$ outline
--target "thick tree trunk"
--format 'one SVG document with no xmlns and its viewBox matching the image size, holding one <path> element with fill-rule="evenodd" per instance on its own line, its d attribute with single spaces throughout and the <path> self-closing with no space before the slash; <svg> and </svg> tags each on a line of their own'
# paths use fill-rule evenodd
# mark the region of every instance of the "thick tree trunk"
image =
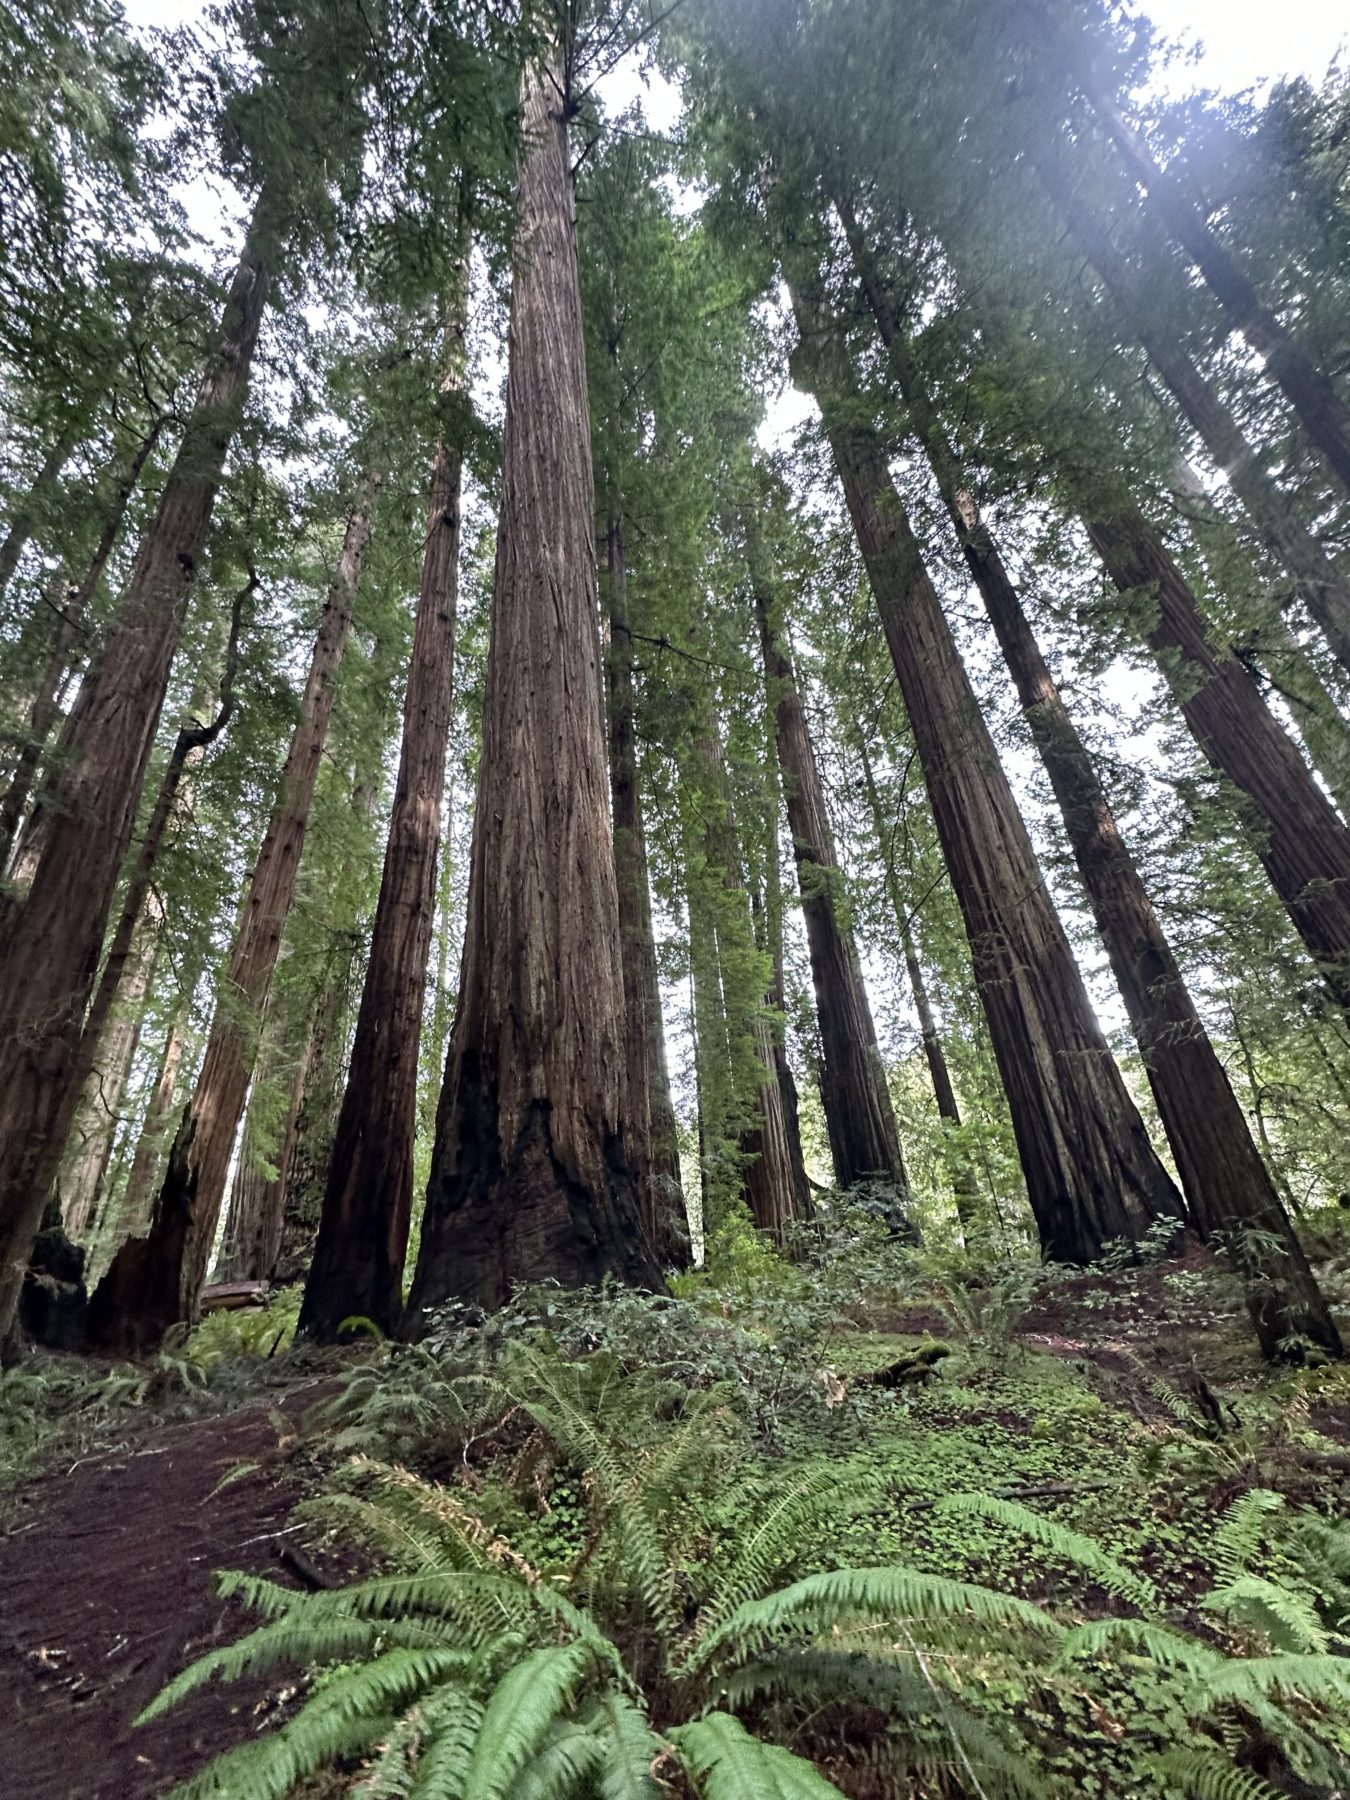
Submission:
<svg viewBox="0 0 1350 1800">
<path fill-rule="evenodd" d="M 855 243 L 855 255 L 914 430 L 929 461 L 973 581 L 980 593 L 1057 803 L 1095 921 L 1123 999 L 1193 1220 L 1204 1238 L 1247 1234 L 1243 1271 L 1251 1312 L 1265 1355 L 1276 1356 L 1285 1341 L 1306 1338 L 1339 1355 L 1337 1332 L 1203 1023 L 1101 786 L 1092 757 L 1077 732 L 1023 610 L 1021 599 L 970 490 L 963 483 L 956 451 L 935 416 L 899 322 L 863 248 Z"/>
<path fill-rule="evenodd" d="M 1107 291 L 1115 298 L 1128 328 L 1140 342 L 1216 467 L 1224 474 L 1269 547 L 1294 577 L 1296 589 L 1340 664 L 1350 671 L 1350 585 L 1268 476 L 1262 453 L 1250 443 L 1223 399 L 1191 359 L 1161 324 L 1129 265 L 1111 241 L 1109 233 L 1081 204 L 1067 202 L 1070 224 Z"/>
<path fill-rule="evenodd" d="M 885 827 L 880 800 L 867 747 L 860 737 L 858 744 L 865 785 L 883 869 L 886 891 L 896 925 L 938 1114 L 944 1126 L 961 1129 L 962 1119 L 942 1040 L 915 943 L 909 910 L 905 905 Z M 967 1155 L 958 1149 L 952 1153 L 950 1166 L 955 1207 L 964 1234 L 978 1229 L 978 1186 Z"/>
<path fill-rule="evenodd" d="M 256 1054 L 258 1021 L 265 1003 L 293 896 L 307 825 L 365 551 L 378 476 L 367 476 L 347 523 L 342 550 L 317 635 L 298 722 L 283 771 L 279 794 L 255 867 L 227 975 L 223 982 L 196 1090 L 179 1123 L 148 1237 L 125 1243 L 91 1301 L 91 1338 L 107 1347 L 142 1348 L 157 1342 L 172 1323 L 195 1320 Z"/>
<path fill-rule="evenodd" d="M 809 268 L 794 282 L 793 295 L 802 337 L 801 371 L 815 390 L 911 723 L 940 841 L 966 926 L 977 981 L 1009 1105 L 1024 1175 L 1043 1247 L 1056 1260 L 1091 1262 L 1109 1240 L 1141 1237 L 1157 1219 L 1182 1217 L 1181 1197 L 1149 1142 L 1147 1132 L 1105 1042 L 1004 773 L 874 431 L 857 422 L 861 395 L 844 361 L 824 348 L 818 282 Z"/>
<path fill-rule="evenodd" d="M 670 1096 L 650 896 L 646 840 L 636 746 L 632 638 L 627 612 L 627 590 L 622 521 L 617 515 L 608 521 L 605 584 L 609 613 L 609 641 L 606 661 L 609 759 L 627 1041 L 630 1108 L 647 1111 L 651 1148 L 650 1182 L 643 1198 L 645 1228 L 662 1266 L 686 1268 L 690 1259 L 690 1239 L 682 1186 L 677 1122 Z"/>
<path fill-rule="evenodd" d="M 1350 410 L 1337 393 L 1331 380 L 1295 341 L 1209 224 L 1205 213 L 1177 178 L 1158 164 L 1142 134 L 1129 121 L 1106 86 L 1090 72 L 1077 42 L 1047 19 L 1037 3 L 1032 17 L 1066 46 L 1072 70 L 1134 179 L 1172 238 L 1198 268 L 1232 328 L 1241 333 L 1283 391 L 1313 444 L 1320 449 L 1345 491 L 1350 494 Z"/>
<path fill-rule="evenodd" d="M 607 795 L 594 538 L 594 502 L 572 186 L 560 57 L 526 70 L 518 196 L 520 244 L 511 307 L 502 487 L 478 797 L 459 999 L 441 1099 L 409 1322 L 452 1295 L 496 1306 L 519 1284 L 547 1278 L 582 1286 L 612 1273 L 639 1284 L 660 1285 L 659 1265 L 640 1222 L 650 1146 L 629 1115 L 617 892 Z"/>
<path fill-rule="evenodd" d="M 411 1218 L 418 1069 L 427 968 L 436 913 L 436 878 L 452 699 L 460 524 L 461 450 L 440 438 L 434 454 L 418 609 L 406 691 L 400 761 L 372 939 L 348 1075 L 332 1149 L 314 1259 L 307 1279 L 300 1319 L 301 1332 L 331 1342 L 345 1318 L 361 1315 L 392 1335 L 403 1316 L 402 1280 Z M 468 267 L 461 268 L 450 333 L 462 343 Z M 451 370 L 458 385 L 462 351 L 452 347 Z"/>
<path fill-rule="evenodd" d="M 65 430 L 47 454 L 22 502 L 16 507 L 5 535 L 0 542 L 0 600 L 4 597 L 24 551 L 43 515 L 60 475 L 76 446 L 77 434 L 72 430 Z"/>
<path fill-rule="evenodd" d="M 1115 585 L 1124 593 L 1146 588 L 1156 597 L 1157 623 L 1147 635 L 1167 674 L 1179 656 L 1185 666 L 1177 685 L 1177 702 L 1206 759 L 1233 782 L 1250 801 L 1258 854 L 1294 925 L 1340 1004 L 1350 1009 L 1350 833 L 1291 740 L 1265 704 L 1249 672 L 1232 653 L 1217 646 L 1193 592 L 1159 536 L 1135 507 L 1127 507 L 1110 520 L 1087 520 L 1087 531 Z"/>
<path fill-rule="evenodd" d="M 822 1050 L 821 1093 L 836 1180 L 844 1190 L 866 1180 L 908 1189 L 893 1107 L 851 928 L 843 915 L 846 905 L 817 762 L 792 664 L 776 632 L 773 593 L 754 521 L 748 524 L 751 581 L 795 859 L 810 956 Z"/>
<path fill-rule="evenodd" d="M 0 957 L 0 1339 L 8 1330 L 28 1250 L 58 1163 L 75 1099 L 76 1050 L 119 871 L 131 833 L 185 610 L 244 393 L 267 292 L 260 202 L 225 308 L 220 344 L 204 375 L 198 397 L 156 513 L 139 552 L 117 620 L 81 692 L 77 725 L 65 747 L 47 848 Z"/>
</svg>

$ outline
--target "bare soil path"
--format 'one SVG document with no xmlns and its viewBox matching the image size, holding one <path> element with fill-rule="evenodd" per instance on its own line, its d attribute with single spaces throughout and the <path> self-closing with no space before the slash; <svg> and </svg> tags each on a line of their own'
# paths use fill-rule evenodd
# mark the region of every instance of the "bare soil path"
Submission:
<svg viewBox="0 0 1350 1800">
<path fill-rule="evenodd" d="M 235 1637 L 252 1621 L 243 1607 L 219 1600 L 212 1591 L 212 1571 L 237 1567 L 298 1585 L 283 1558 L 293 1541 L 288 1517 L 300 1493 L 297 1470 L 277 1457 L 278 1427 L 265 1405 L 162 1428 L 119 1451 L 43 1477 L 17 1497 L 18 1519 L 0 1543 L 0 1793 L 16 1800 L 152 1800 L 249 1735 L 251 1714 L 261 1726 L 277 1695 L 277 1677 L 212 1686 L 154 1724 L 136 1728 L 135 1717 L 170 1677 L 207 1648 Z M 313 1387 L 282 1404 L 292 1417 L 318 1395 Z M 223 1476 L 245 1461 L 265 1466 L 218 1488 Z"/>
</svg>

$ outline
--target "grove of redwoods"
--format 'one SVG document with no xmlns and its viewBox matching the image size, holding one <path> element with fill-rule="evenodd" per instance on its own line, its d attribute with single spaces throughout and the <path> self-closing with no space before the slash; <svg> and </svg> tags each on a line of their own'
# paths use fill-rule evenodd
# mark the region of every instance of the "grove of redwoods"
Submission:
<svg viewBox="0 0 1350 1800">
<path fill-rule="evenodd" d="M 351 1319 L 406 1333 L 450 1297 L 496 1306 L 524 1283 L 617 1278 L 647 1289 L 754 1228 L 780 1244 L 860 1183 L 904 1232 L 1023 1239 L 1072 1264 L 1173 1229 L 1226 1248 L 1268 1357 L 1342 1352 L 1295 1221 L 1338 1200 L 1350 1103 L 1350 620 L 1344 86 L 1281 85 L 1265 101 L 1140 102 L 1155 54 L 1149 22 L 1085 0 L 890 5 L 675 6 L 222 7 L 200 31 L 137 40 L 112 7 L 29 6 L 6 24 L 3 179 L 5 877 L 0 987 L 0 1326 L 15 1349 L 43 1323 L 90 1349 L 151 1349 L 197 1315 L 209 1276 L 305 1278 L 301 1331 L 331 1340 Z M 669 135 L 602 99 L 623 64 L 657 63 L 684 103 Z M 815 409 L 793 452 L 764 449 L 763 418 L 787 375 Z M 232 268 L 193 232 L 203 183 L 239 229 Z M 88 1296 L 53 1310 L 43 1272 L 77 1265 Z"/>
<path fill-rule="evenodd" d="M 231 1576 L 268 1623 L 200 1667 L 245 1674 L 286 1656 L 328 1671 L 295 1721 L 205 1793 L 287 1796 L 316 1769 L 373 1756 L 369 1795 L 812 1797 L 1074 1792 L 1245 1800 L 1335 1792 L 1350 1563 L 1321 1488 L 1270 1552 L 1285 1491 L 1230 1453 L 1210 1593 L 1169 1615 L 1161 1583 L 1019 1503 L 1074 1487 L 1057 1478 L 918 1500 L 928 1530 L 978 1513 L 1079 1568 L 1130 1617 L 1083 1615 L 1070 1633 L 1035 1601 L 911 1566 L 821 1567 L 773 1590 L 834 1498 L 876 1473 L 814 1467 L 770 1505 L 736 1457 L 783 1458 L 791 1307 L 742 1328 L 716 1291 L 824 1295 L 852 1256 L 961 1271 L 951 1315 L 986 1349 L 1009 1283 L 1147 1266 L 1177 1284 L 1223 1282 L 1262 1381 L 1339 1380 L 1350 1131 L 1350 88 L 1345 75 L 1172 100 L 1158 77 L 1176 54 L 1136 6 L 1087 0 L 226 0 L 172 29 L 136 29 L 114 0 L 20 0 L 0 21 L 0 1331 L 6 1367 L 172 1358 L 222 1298 L 289 1294 L 300 1351 L 386 1349 L 420 1422 L 451 1416 L 467 1487 L 388 1466 L 348 1514 L 417 1575 L 292 1596 Z M 1147 1658 L 1160 1747 L 1097 1787 L 1074 1762 L 1030 1787 L 960 1709 L 994 1640 L 1020 1670 L 1034 1641 L 1109 1672 L 1090 1727 L 1114 1755 L 1109 1682 Z M 588 1522 L 565 1578 L 508 1546 L 469 1448 L 494 1443 L 548 1512 L 535 1442 L 584 1475 Z M 901 1786 L 873 1741 L 834 1760 L 812 1719 L 849 1704 L 911 1720 L 920 1785 Z M 1310 1387 L 1282 1441 L 1308 1482 L 1346 1468 L 1307 1425 Z M 804 1381 L 828 1447 L 849 1388 L 830 1366 Z M 469 1329 L 497 1333 L 488 1388 L 461 1399 Z M 561 1289 L 554 1324 L 516 1343 L 519 1307 Z M 866 1374 L 863 1387 L 926 1379 L 936 1349 Z M 1192 1629 L 1202 1608 L 1232 1628 L 1220 1649 Z M 1233 1420 L 1191 1371 L 1216 1439 Z"/>
</svg>

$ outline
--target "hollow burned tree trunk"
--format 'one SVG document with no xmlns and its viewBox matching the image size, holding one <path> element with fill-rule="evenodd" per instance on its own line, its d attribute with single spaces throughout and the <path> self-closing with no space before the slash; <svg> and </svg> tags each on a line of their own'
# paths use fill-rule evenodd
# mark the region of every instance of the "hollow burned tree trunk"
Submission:
<svg viewBox="0 0 1350 1800">
<path fill-rule="evenodd" d="M 520 244 L 512 297 L 501 502 L 478 794 L 459 1002 L 441 1095 L 419 1257 L 410 1302 L 412 1318 L 451 1295 L 497 1305 L 520 1283 L 547 1278 L 580 1286 L 612 1273 L 640 1284 L 659 1284 L 659 1267 L 641 1226 L 641 1199 L 648 1177 L 649 1144 L 630 1119 L 617 893 L 607 796 L 594 537 L 594 501 L 572 190 L 561 57 L 526 69 L 518 197 Z"/>
<path fill-rule="evenodd" d="M 68 738 L 43 857 L 0 957 L 0 1340 L 6 1335 L 38 1219 L 56 1171 L 78 1095 L 75 1054 L 119 872 L 131 833 L 187 601 L 205 540 L 225 458 L 240 411 L 266 299 L 263 208 L 261 200 L 226 303 L 220 338 L 151 526 L 141 546 L 119 614 L 80 698 L 77 727 Z"/>
<path fill-rule="evenodd" d="M 330 588 L 314 650 L 298 722 L 282 776 L 279 795 L 252 876 L 234 949 L 221 990 L 196 1090 L 179 1123 L 147 1237 L 123 1245 L 91 1302 L 91 1337 L 108 1347 L 143 1347 L 156 1343 L 171 1324 L 195 1319 L 256 1054 L 258 1021 L 268 992 L 291 902 L 370 526 L 370 512 L 379 477 L 369 476 L 348 520 L 336 576 Z"/>
</svg>

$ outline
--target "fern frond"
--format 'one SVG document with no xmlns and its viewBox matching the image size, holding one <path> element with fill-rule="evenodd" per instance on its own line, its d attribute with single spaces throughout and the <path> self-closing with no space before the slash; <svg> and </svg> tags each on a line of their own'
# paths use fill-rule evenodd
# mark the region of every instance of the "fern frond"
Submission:
<svg viewBox="0 0 1350 1800">
<path fill-rule="evenodd" d="M 579 1686 L 596 1665 L 590 1646 L 575 1643 L 534 1650 L 507 1673 L 487 1703 L 465 1780 L 466 1792 L 475 1800 L 501 1800 L 527 1763 L 538 1753 L 558 1717 L 569 1707 Z"/>
<path fill-rule="evenodd" d="M 704 1610 L 695 1626 L 695 1639 L 713 1638 L 736 1609 L 763 1594 L 783 1565 L 800 1552 L 801 1542 L 809 1536 L 806 1528 L 823 1513 L 857 1501 L 878 1486 L 877 1478 L 864 1471 L 842 1481 L 838 1467 L 827 1464 L 806 1472 L 760 1516 L 758 1523 L 739 1542 L 730 1568 L 719 1578 L 716 1596 Z"/>
<path fill-rule="evenodd" d="M 482 1706 L 466 1691 L 448 1687 L 434 1693 L 400 1720 L 398 1732 L 389 1734 L 369 1780 L 359 1791 L 375 1796 L 386 1792 L 412 1800 L 447 1800 L 464 1793 L 463 1780 L 483 1714 Z M 410 1759 L 415 1763 L 405 1785 L 377 1787 L 379 1779 L 390 1783 L 406 1771 Z"/>
<path fill-rule="evenodd" d="M 1143 1613 L 1155 1612 L 1159 1595 L 1150 1580 L 1124 1567 L 1092 1539 L 1011 1500 L 980 1493 L 960 1493 L 939 1500 L 937 1511 L 969 1517 L 980 1517 L 1002 1525 L 1044 1547 L 1060 1559 L 1080 1569 L 1105 1590 L 1134 1604 Z"/>
<path fill-rule="evenodd" d="M 599 1786 L 600 1800 L 655 1800 L 660 1791 L 652 1773 L 653 1766 L 665 1749 L 664 1740 L 652 1728 L 644 1712 L 625 1695 L 611 1689 L 602 1693 L 596 1702 L 595 1723 L 599 1731 L 603 1757 Z"/>
<path fill-rule="evenodd" d="M 459 1672 L 463 1655 L 458 1651 L 397 1649 L 336 1677 L 310 1698 L 296 1717 L 279 1730 L 223 1757 L 176 1792 L 174 1800 L 200 1800 L 209 1795 L 229 1796 L 229 1800 L 283 1800 L 297 1781 L 387 1735 L 399 1714 L 430 1688 Z"/>
<path fill-rule="evenodd" d="M 1277 1791 L 1252 1772 L 1238 1767 L 1216 1750 L 1187 1749 L 1172 1751 L 1159 1758 L 1155 1766 L 1170 1786 L 1178 1787 L 1189 1800 L 1280 1800 Z"/>
<path fill-rule="evenodd" d="M 1293 1698 L 1325 1703 L 1350 1701 L 1350 1659 L 1327 1655 L 1285 1654 L 1259 1658 L 1225 1659 L 1222 1668 L 1210 1674 L 1191 1694 L 1191 1703 L 1198 1712 L 1226 1703 L 1248 1704 L 1249 1699 Z"/>
<path fill-rule="evenodd" d="M 841 1800 L 841 1791 L 818 1772 L 811 1763 L 780 1747 L 766 1744 L 747 1731 L 731 1714 L 714 1712 L 671 1733 L 671 1737 L 683 1764 L 697 1783 L 704 1800 Z"/>
<path fill-rule="evenodd" d="M 1145 1657 L 1169 1669 L 1206 1677 L 1224 1668 L 1227 1659 L 1220 1653 L 1190 1637 L 1149 1622 L 1130 1619 L 1106 1619 L 1091 1622 L 1068 1630 L 1060 1647 L 1059 1661 L 1066 1662 L 1078 1657 L 1090 1657 L 1123 1653 Z"/>
<path fill-rule="evenodd" d="M 555 1724 L 551 1738 L 525 1767 L 510 1787 L 510 1800 L 568 1800 L 572 1796 L 592 1796 L 603 1759 L 603 1746 L 593 1733 L 574 1720 Z"/>
<path fill-rule="evenodd" d="M 977 1586 L 900 1567 L 873 1567 L 828 1571 L 807 1577 L 761 1599 L 742 1604 L 696 1646 L 686 1665 L 690 1671 L 706 1669 L 724 1655 L 737 1660 L 758 1653 L 775 1635 L 787 1631 L 810 1637 L 830 1629 L 843 1620 L 860 1616 L 907 1622 L 964 1618 L 980 1623 L 1056 1636 L 1063 1630 L 1051 1616 L 1029 1602 Z"/>
<path fill-rule="evenodd" d="M 1260 1549 L 1266 1533 L 1266 1521 L 1285 1508 L 1285 1497 L 1271 1490 L 1256 1488 L 1242 1495 L 1227 1508 L 1213 1538 L 1213 1559 L 1216 1570 L 1223 1579 L 1230 1582 L 1247 1571 L 1252 1559 Z"/>
<path fill-rule="evenodd" d="M 1331 1635 L 1322 1624 L 1313 1605 L 1304 1595 L 1265 1578 L 1250 1574 L 1242 1574 L 1206 1596 L 1202 1603 L 1205 1609 L 1254 1626 L 1264 1634 L 1277 1651 L 1324 1655 L 1330 1646 Z"/>
</svg>

